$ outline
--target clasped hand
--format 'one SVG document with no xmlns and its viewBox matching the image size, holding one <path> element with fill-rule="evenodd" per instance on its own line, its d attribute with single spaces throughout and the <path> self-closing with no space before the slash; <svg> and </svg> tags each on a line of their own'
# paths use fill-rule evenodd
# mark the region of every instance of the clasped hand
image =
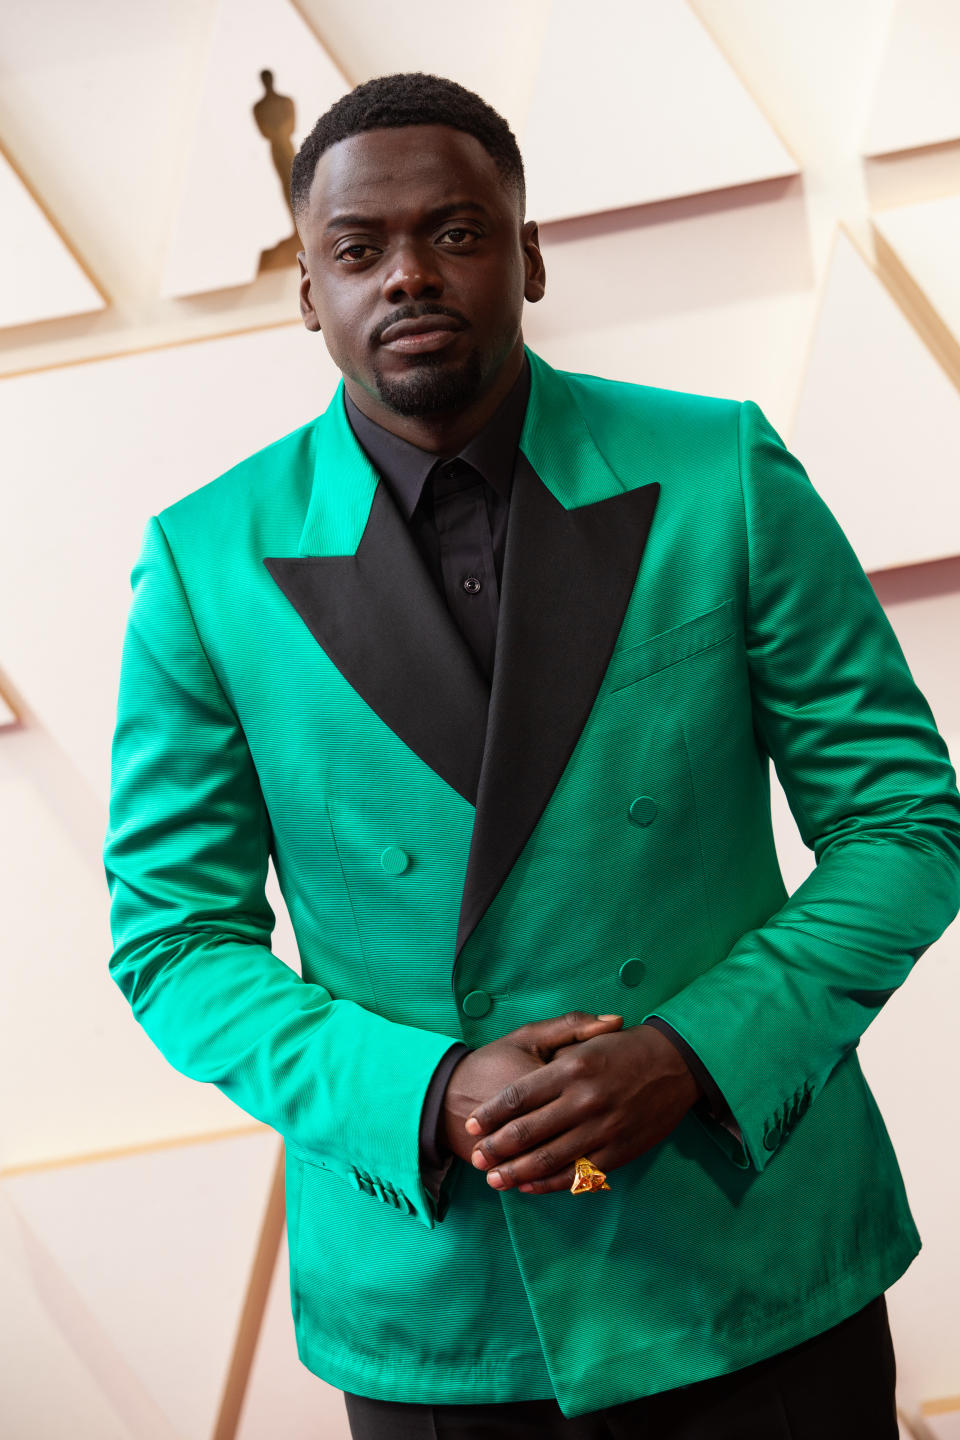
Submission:
<svg viewBox="0 0 960 1440">
<path fill-rule="evenodd" d="M 575 1160 L 584 1155 L 608 1174 L 655 1145 L 672 1131 L 703 1092 L 677 1048 L 657 1028 L 642 1025 L 622 1029 L 623 1017 L 573 1013 L 529 1024 L 464 1056 L 454 1069 L 445 1094 L 442 1133 L 450 1150 L 487 1173 L 488 1184 L 497 1189 L 516 1188 L 528 1194 L 571 1189 Z"/>
</svg>

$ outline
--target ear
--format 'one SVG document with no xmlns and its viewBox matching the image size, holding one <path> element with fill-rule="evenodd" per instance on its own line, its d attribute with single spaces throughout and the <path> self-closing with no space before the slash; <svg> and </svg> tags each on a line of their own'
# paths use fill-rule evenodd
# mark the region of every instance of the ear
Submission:
<svg viewBox="0 0 960 1440">
<path fill-rule="evenodd" d="M 545 268 L 540 246 L 537 221 L 528 221 L 523 224 L 521 232 L 521 242 L 524 255 L 526 274 L 524 297 L 527 301 L 534 303 L 542 299 L 545 292 Z"/>
<path fill-rule="evenodd" d="M 300 251 L 297 256 L 301 274 L 299 289 L 299 301 L 301 314 L 305 327 L 310 331 L 318 332 L 322 329 L 312 303 L 310 276 L 305 263 L 305 251 Z"/>
</svg>

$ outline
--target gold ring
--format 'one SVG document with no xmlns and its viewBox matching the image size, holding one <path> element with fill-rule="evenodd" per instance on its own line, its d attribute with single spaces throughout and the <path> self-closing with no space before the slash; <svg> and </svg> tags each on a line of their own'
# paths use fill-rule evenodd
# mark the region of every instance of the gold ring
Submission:
<svg viewBox="0 0 960 1440">
<path fill-rule="evenodd" d="M 606 1174 L 585 1157 L 582 1157 L 575 1162 L 575 1175 L 573 1183 L 570 1188 L 572 1193 L 578 1193 L 599 1190 L 610 1190 L 610 1186 L 606 1182 Z"/>
</svg>

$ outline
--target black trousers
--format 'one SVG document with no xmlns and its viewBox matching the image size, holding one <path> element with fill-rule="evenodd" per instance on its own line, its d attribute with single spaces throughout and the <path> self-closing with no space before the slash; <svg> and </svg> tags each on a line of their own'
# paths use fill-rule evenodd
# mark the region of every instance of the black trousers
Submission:
<svg viewBox="0 0 960 1440">
<path fill-rule="evenodd" d="M 344 1393 L 353 1440 L 536 1440 L 749 1440 L 898 1440 L 895 1398 L 896 1366 L 883 1293 L 853 1316 L 788 1350 L 736 1371 L 569 1419 L 564 1417 L 554 1399 L 505 1403 L 429 1405 L 377 1400 Z"/>
</svg>

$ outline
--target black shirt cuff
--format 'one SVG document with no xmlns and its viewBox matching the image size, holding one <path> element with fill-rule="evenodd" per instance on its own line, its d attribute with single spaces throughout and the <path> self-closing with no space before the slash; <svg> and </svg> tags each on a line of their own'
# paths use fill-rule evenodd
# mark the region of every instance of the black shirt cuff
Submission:
<svg viewBox="0 0 960 1440">
<path fill-rule="evenodd" d="M 437 1169 L 444 1165 L 450 1154 L 443 1145 L 439 1132 L 445 1090 L 453 1069 L 464 1054 L 468 1053 L 474 1048 L 463 1042 L 456 1042 L 442 1057 L 435 1070 L 425 1096 L 421 1117 L 419 1136 L 421 1168 Z"/>
<path fill-rule="evenodd" d="M 657 1029 L 671 1041 L 683 1056 L 691 1072 L 701 1086 L 715 1116 L 719 1119 L 735 1123 L 732 1113 L 716 1083 L 696 1053 L 680 1035 L 666 1022 L 654 1014 L 642 1023 Z"/>
</svg>

